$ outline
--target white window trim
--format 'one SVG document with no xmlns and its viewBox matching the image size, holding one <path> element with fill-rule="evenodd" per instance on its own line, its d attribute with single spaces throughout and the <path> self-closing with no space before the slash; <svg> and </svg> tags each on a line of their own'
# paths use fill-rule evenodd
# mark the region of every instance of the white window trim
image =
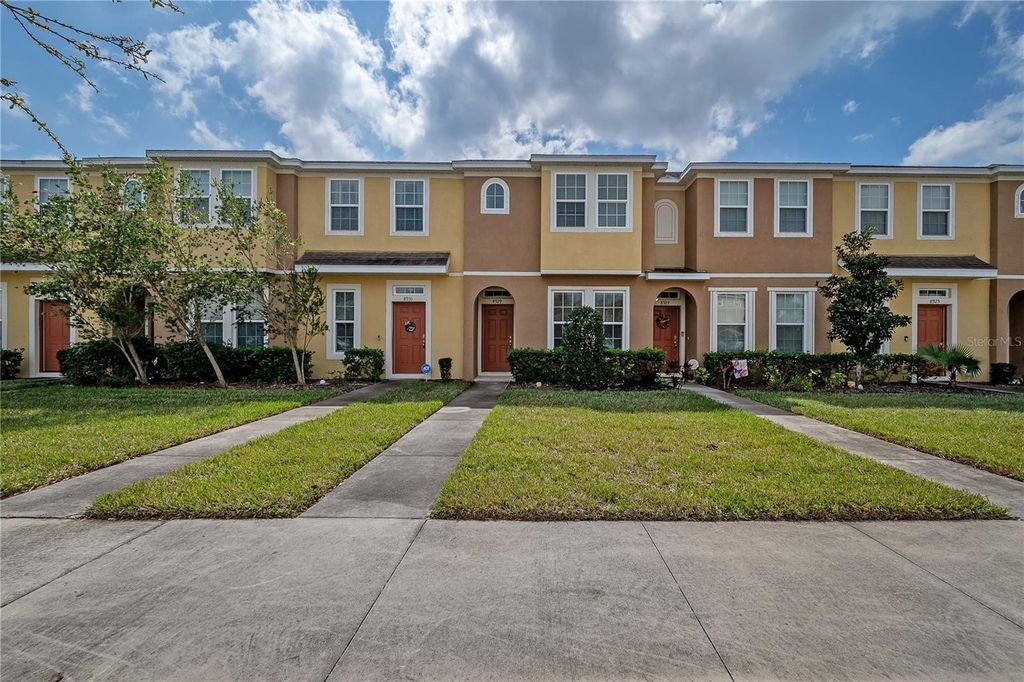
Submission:
<svg viewBox="0 0 1024 682">
<path fill-rule="evenodd" d="M 485 181 L 481 187 L 480 200 L 480 214 L 509 214 L 510 200 L 510 191 L 506 182 L 499 178 L 490 178 Z M 486 196 L 487 190 L 491 184 L 497 184 L 501 186 L 504 192 L 504 207 L 501 209 L 488 209 L 486 203 Z"/>
<path fill-rule="evenodd" d="M 327 311 L 328 331 L 326 335 L 326 341 L 327 345 L 325 357 L 330 360 L 344 360 L 346 354 L 336 350 L 336 340 L 335 293 L 340 291 L 349 292 L 354 292 L 354 317 L 353 348 L 361 348 L 361 284 L 332 284 L 327 286 Z"/>
<path fill-rule="evenodd" d="M 753 220 L 754 206 L 753 195 L 754 183 L 752 178 L 738 178 L 726 177 L 724 178 L 715 178 L 714 211 L 714 236 L 719 237 L 753 237 Z M 747 228 L 746 232 L 720 232 L 720 186 L 722 182 L 743 182 L 747 183 L 748 191 L 747 193 L 748 201 L 746 208 L 747 212 Z M 737 206 L 725 208 L 742 208 Z"/>
<path fill-rule="evenodd" d="M 916 353 L 918 349 L 917 333 L 918 321 L 918 305 L 923 304 L 947 305 L 949 309 L 947 318 L 948 334 L 946 346 L 951 347 L 957 344 L 958 312 L 958 299 L 957 284 L 951 283 L 921 283 L 913 285 L 913 294 L 911 332 L 911 352 Z M 949 294 L 945 297 L 925 297 L 920 294 L 921 290 L 928 290 L 930 289 L 947 289 Z"/>
<path fill-rule="evenodd" d="M 352 177 L 336 176 L 325 178 L 325 235 L 336 236 L 364 236 L 364 209 L 365 203 L 363 177 Z M 348 230 L 331 230 L 331 210 L 334 205 L 331 202 L 331 183 L 338 180 L 355 180 L 358 184 L 359 201 L 358 206 L 358 229 L 354 231 Z M 394 209 L 392 209 L 392 224 L 394 224 Z M 337 206 L 348 206 L 343 203 Z"/>
<path fill-rule="evenodd" d="M 255 209 L 257 190 L 257 181 L 258 175 L 255 167 L 223 167 L 218 170 L 218 176 L 217 181 L 224 184 L 224 173 L 242 171 L 250 173 L 251 181 L 251 193 L 247 196 L 243 195 L 238 198 L 248 198 L 250 202 L 250 207 L 253 215 L 255 215 Z M 220 206 L 220 192 L 213 189 L 213 179 L 211 174 L 211 222 L 216 216 Z"/>
<path fill-rule="evenodd" d="M 930 240 L 949 241 L 955 239 L 955 183 L 928 183 L 920 182 L 918 186 L 917 235 L 917 240 Z M 950 196 L 950 206 L 948 210 L 949 215 L 948 224 L 948 235 L 923 235 L 923 216 L 925 210 L 923 206 L 923 190 L 925 186 L 944 186 L 949 188 Z"/>
<path fill-rule="evenodd" d="M 38 327 L 39 317 L 36 302 L 44 300 L 51 300 L 45 297 L 39 297 L 35 295 L 29 295 L 29 305 L 28 309 L 29 323 L 28 362 L 29 378 L 58 378 L 62 376 L 59 372 L 43 372 L 39 371 L 41 359 L 39 352 L 39 332 Z M 77 342 L 77 327 L 70 323 L 70 332 L 69 343 L 74 346 Z M 41 282 L 39 278 L 32 278 L 29 282 Z"/>
<path fill-rule="evenodd" d="M 67 181 L 68 187 L 67 191 L 70 195 L 73 187 L 71 178 L 66 175 L 46 175 L 44 176 L 36 176 L 34 179 L 34 185 L 35 195 L 37 198 L 37 211 L 43 204 L 41 202 L 42 197 L 40 187 L 41 180 L 63 180 Z"/>
<path fill-rule="evenodd" d="M 804 353 L 814 353 L 814 325 L 817 288 L 809 287 L 777 287 L 769 287 L 769 322 L 770 326 L 769 335 L 769 350 L 777 350 L 777 293 L 805 293 L 804 321 Z"/>
<path fill-rule="evenodd" d="M 229 324 L 225 329 L 230 329 L 230 346 L 238 348 L 238 335 L 237 326 L 239 322 L 239 317 L 235 308 L 235 304 L 233 303 L 228 305 L 225 315 L 226 319 Z M 269 347 L 269 336 L 267 328 L 267 319 L 254 318 L 254 321 L 262 322 L 264 326 L 264 332 L 263 337 L 264 343 L 263 348 Z M 227 342 L 227 335 L 225 339 Z"/>
<path fill-rule="evenodd" d="M 631 217 L 633 189 L 632 184 L 632 172 L 607 171 L 597 171 L 594 176 L 594 223 L 595 229 L 602 232 L 632 230 L 632 221 Z M 624 175 L 627 181 L 626 186 L 627 197 L 625 201 L 619 200 L 601 200 L 599 196 L 599 180 L 601 176 L 611 176 L 613 175 Z M 599 225 L 601 203 L 612 204 L 625 204 L 625 210 L 626 226 L 607 226 L 603 227 Z"/>
<path fill-rule="evenodd" d="M 1024 211 L 1022 211 L 1021 204 L 1022 196 L 1024 196 L 1024 184 L 1021 184 L 1016 190 L 1014 198 L 1014 218 L 1024 218 Z"/>
<path fill-rule="evenodd" d="M 205 171 L 209 173 L 208 202 L 208 213 L 206 221 L 197 223 L 200 226 L 213 224 L 215 213 L 215 206 L 216 198 L 213 185 L 213 170 L 209 168 L 205 168 L 186 166 L 182 166 L 176 170 L 175 181 L 177 185 L 177 178 L 183 172 L 190 173 L 194 171 L 200 172 Z M 180 210 L 175 210 L 175 220 L 180 220 Z"/>
<path fill-rule="evenodd" d="M 551 168 L 550 193 L 550 231 L 562 233 L 582 232 L 599 233 L 628 233 L 633 231 L 634 192 L 634 173 L 636 169 L 631 167 L 623 168 L 563 168 Z M 627 179 L 626 227 L 598 227 L 598 175 L 625 175 Z M 558 175 L 585 175 L 585 227 L 557 227 L 557 179 Z"/>
<path fill-rule="evenodd" d="M 775 207 L 774 236 L 784 238 L 808 238 L 813 237 L 813 179 L 809 178 L 785 178 L 775 178 Z M 806 229 L 805 233 L 781 232 L 781 211 L 780 196 L 780 186 L 781 182 L 803 182 L 807 184 Z M 787 208 L 801 208 L 799 207 L 784 207 Z"/>
<path fill-rule="evenodd" d="M 390 179 L 390 234 L 393 236 L 410 237 L 416 237 L 429 236 L 429 178 L 423 177 L 399 177 Z M 404 231 L 396 231 L 396 191 L 395 193 L 396 182 L 423 182 L 423 230 L 418 232 Z"/>
<path fill-rule="evenodd" d="M 717 295 L 729 293 L 734 294 L 743 293 L 746 297 L 746 318 L 744 340 L 744 350 L 754 350 L 755 337 L 754 333 L 755 317 L 755 304 L 757 288 L 709 288 L 711 309 L 710 319 L 711 325 L 710 351 L 717 352 L 717 332 L 718 320 Z"/>
<path fill-rule="evenodd" d="M 547 349 L 554 349 L 554 326 L 553 313 L 555 292 L 579 292 L 583 294 L 583 306 L 594 307 L 595 292 L 608 293 L 623 293 L 623 342 L 622 351 L 630 348 L 629 342 L 630 332 L 630 287 L 602 286 L 583 287 L 577 286 L 548 286 L 547 299 Z"/>
<path fill-rule="evenodd" d="M 872 239 L 893 239 L 894 225 L 894 188 L 892 182 L 858 182 L 856 187 L 855 210 L 855 219 L 854 226 L 859 233 L 861 228 L 860 222 L 861 218 L 861 188 L 865 185 L 884 185 L 888 187 L 887 231 L 887 235 L 879 235 L 876 233 L 872 235 Z M 876 209 L 867 209 L 870 210 L 878 210 Z"/>
<path fill-rule="evenodd" d="M 385 365 L 386 379 L 396 379 L 423 378 L 423 373 L 407 374 L 397 374 L 393 372 L 394 361 L 393 346 L 393 302 L 425 301 L 425 338 L 426 342 L 425 357 L 425 362 L 431 364 L 433 377 L 437 375 L 438 370 L 435 363 L 431 361 L 432 357 L 432 340 L 431 336 L 432 326 L 432 306 L 431 283 L 426 280 L 386 280 L 386 287 L 387 294 L 386 305 Z M 404 286 L 424 286 L 424 294 L 418 295 L 397 295 L 393 294 L 395 285 Z"/>
<path fill-rule="evenodd" d="M 655 236 L 654 241 L 655 244 L 678 244 L 679 220 L 679 212 L 677 204 L 673 201 L 669 199 L 661 199 L 654 203 L 654 232 Z M 666 206 L 670 207 L 673 215 L 672 234 L 672 238 L 659 238 L 657 231 L 657 218 L 659 207 Z"/>
</svg>

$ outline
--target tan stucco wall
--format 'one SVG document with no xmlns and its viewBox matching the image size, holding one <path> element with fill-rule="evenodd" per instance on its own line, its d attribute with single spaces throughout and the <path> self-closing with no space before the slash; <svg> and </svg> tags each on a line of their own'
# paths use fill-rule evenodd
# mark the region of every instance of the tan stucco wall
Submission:
<svg viewBox="0 0 1024 682">
<path fill-rule="evenodd" d="M 645 201 L 645 212 L 648 208 L 647 201 L 650 202 L 650 217 L 644 220 L 648 228 L 645 232 L 645 248 L 644 269 L 649 270 L 655 268 L 677 268 L 686 267 L 686 243 L 688 236 L 686 232 L 686 214 L 685 193 L 679 189 L 668 190 L 658 189 L 653 191 L 653 195 L 649 200 Z M 656 226 L 655 219 L 654 204 L 662 200 L 672 201 L 676 205 L 678 226 L 678 242 L 674 244 L 654 244 L 654 237 Z M 648 249 L 652 254 L 652 258 L 647 257 Z"/>
<path fill-rule="evenodd" d="M 500 177 L 509 187 L 509 214 L 482 214 L 480 210 L 480 193 L 484 182 L 490 178 L 470 176 L 465 179 L 464 206 L 463 212 L 465 229 L 465 270 L 483 272 L 538 272 L 540 268 L 541 195 L 540 177 Z"/>
<path fill-rule="evenodd" d="M 40 277 L 41 273 L 11 272 L 0 273 L 6 307 L 3 320 L 3 335 L 7 338 L 3 346 L 6 349 L 20 349 L 24 352 L 20 376 L 24 378 L 29 377 L 29 331 L 31 322 L 30 299 L 25 290 L 31 279 Z"/>
</svg>

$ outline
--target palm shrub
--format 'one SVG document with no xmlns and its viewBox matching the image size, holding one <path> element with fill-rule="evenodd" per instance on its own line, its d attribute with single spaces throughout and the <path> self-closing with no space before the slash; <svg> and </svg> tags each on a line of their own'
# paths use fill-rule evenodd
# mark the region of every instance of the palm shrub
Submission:
<svg viewBox="0 0 1024 682">
<path fill-rule="evenodd" d="M 563 329 L 562 347 L 564 351 L 563 362 L 563 378 L 574 390 L 595 390 L 601 387 L 604 370 L 604 317 L 592 307 L 585 306 L 573 310 L 569 315 Z"/>
<path fill-rule="evenodd" d="M 973 356 L 967 348 L 962 345 L 957 345 L 946 348 L 932 344 L 923 347 L 918 350 L 918 355 L 925 360 L 940 366 L 950 374 L 950 387 L 955 387 L 958 372 L 968 376 L 978 376 L 981 372 L 980 360 Z"/>
</svg>

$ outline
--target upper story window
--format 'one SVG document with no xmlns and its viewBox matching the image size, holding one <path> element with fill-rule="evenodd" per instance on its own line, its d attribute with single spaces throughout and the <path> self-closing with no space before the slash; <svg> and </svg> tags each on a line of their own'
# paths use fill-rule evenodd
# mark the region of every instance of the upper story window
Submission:
<svg viewBox="0 0 1024 682">
<path fill-rule="evenodd" d="M 951 239 L 954 235 L 953 214 L 953 186 L 949 184 L 921 184 L 920 192 L 919 238 Z"/>
<path fill-rule="evenodd" d="M 68 178 L 38 178 L 38 196 L 39 206 L 45 206 L 50 203 L 52 198 L 61 195 L 68 194 L 70 190 L 70 182 Z"/>
<path fill-rule="evenodd" d="M 598 190 L 598 228 L 627 228 L 628 188 L 628 174 L 597 174 Z"/>
<path fill-rule="evenodd" d="M 555 228 L 586 228 L 586 174 L 575 174 L 559 173 L 555 175 L 556 195 L 556 217 Z"/>
<path fill-rule="evenodd" d="M 655 244 L 674 244 L 678 243 L 678 209 L 676 205 L 673 201 L 666 199 L 662 199 L 655 203 L 655 231 L 654 240 Z"/>
<path fill-rule="evenodd" d="M 182 202 L 180 219 L 184 224 L 195 223 L 205 224 L 209 222 L 211 206 L 210 196 L 210 170 L 187 169 L 182 171 L 183 186 L 179 188 L 185 197 Z"/>
<path fill-rule="evenodd" d="M 246 199 L 249 204 L 249 209 L 247 217 L 251 217 L 252 207 L 254 203 L 253 180 L 253 175 L 252 170 L 222 170 L 220 180 L 224 188 L 224 192 L 229 193 L 236 197 Z"/>
<path fill-rule="evenodd" d="M 1014 214 L 1016 218 L 1024 218 L 1024 184 L 1023 184 L 1017 188 L 1015 196 L 1014 209 Z"/>
<path fill-rule="evenodd" d="M 509 214 L 510 193 L 507 184 L 503 181 L 496 178 L 488 180 L 483 184 L 481 194 L 481 213 L 486 214 Z"/>
<path fill-rule="evenodd" d="M 862 232 L 867 228 L 872 228 L 872 235 L 877 238 L 892 238 L 892 230 L 891 188 L 889 184 L 869 184 L 858 184 L 858 230 Z"/>
<path fill-rule="evenodd" d="M 328 219 L 327 232 L 332 233 L 362 233 L 361 216 L 361 181 L 357 179 L 329 179 L 328 184 Z"/>
<path fill-rule="evenodd" d="M 426 180 L 393 180 L 392 234 L 408 234 L 423 235 L 427 234 L 426 203 Z"/>
<path fill-rule="evenodd" d="M 811 202 L 811 182 L 807 180 L 778 180 L 776 184 L 776 193 L 777 199 L 775 229 L 776 236 L 812 236 L 813 232 L 812 225 Z"/>
<path fill-rule="evenodd" d="M 715 236 L 752 236 L 752 213 L 751 180 L 718 180 L 716 187 Z"/>
<path fill-rule="evenodd" d="M 124 209 L 138 208 L 142 207 L 144 203 L 144 194 L 141 179 L 136 177 L 128 177 L 124 182 L 121 189 L 121 204 Z"/>
</svg>

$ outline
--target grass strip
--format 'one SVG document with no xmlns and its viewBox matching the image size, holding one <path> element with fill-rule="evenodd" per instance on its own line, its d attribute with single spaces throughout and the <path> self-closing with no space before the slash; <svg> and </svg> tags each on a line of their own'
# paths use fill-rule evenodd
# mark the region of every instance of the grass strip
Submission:
<svg viewBox="0 0 1024 682">
<path fill-rule="evenodd" d="M 92 388 L 61 384 L 39 385 L 10 391 L 6 381 L 0 390 L 0 497 L 5 497 L 78 475 L 278 413 L 337 394 L 339 390 L 303 390 L 281 389 L 239 390 L 232 389 Z"/>
<path fill-rule="evenodd" d="M 1024 395 L 992 394 L 845 394 L 744 391 L 741 395 L 823 421 L 1005 476 L 1024 481 Z"/>
<path fill-rule="evenodd" d="M 97 498 L 86 513 L 86 517 L 109 519 L 259 518 L 295 517 L 431 414 L 464 390 L 469 383 L 410 382 L 399 386 L 374 399 L 343 408 L 323 417 L 305 422 L 227 450 L 215 456 L 185 465 L 157 478 L 145 480 Z"/>
<path fill-rule="evenodd" d="M 574 520 L 590 519 L 627 520 L 814 520 L 1006 518 L 1007 512 L 976 494 L 956 490 L 840 450 L 687 391 L 608 393 L 522 390 L 507 390 L 447 481 L 433 510 L 434 517 L 453 519 Z"/>
</svg>

